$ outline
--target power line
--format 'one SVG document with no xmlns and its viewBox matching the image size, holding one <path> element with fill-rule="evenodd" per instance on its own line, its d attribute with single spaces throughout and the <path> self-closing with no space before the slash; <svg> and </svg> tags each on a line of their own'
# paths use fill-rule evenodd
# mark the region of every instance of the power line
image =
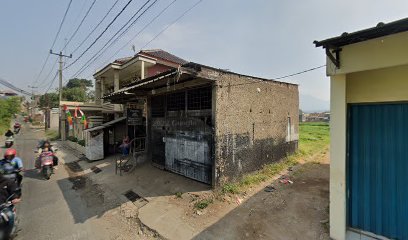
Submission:
<svg viewBox="0 0 408 240">
<path fill-rule="evenodd" d="M 38 84 L 37 83 L 37 87 L 42 87 L 46 85 L 44 84 L 46 84 L 48 80 L 51 75 L 51 74 L 55 69 L 57 62 L 58 64 L 58 60 L 57 58 L 51 68 L 51 69 L 44 79 Z"/>
<path fill-rule="evenodd" d="M 89 38 L 95 31 L 106 18 L 110 13 L 114 7 L 115 7 L 119 0 L 116 0 L 113 5 L 112 5 L 108 11 L 100 21 L 94 28 L 80 44 L 74 49 L 72 53 L 74 54 Z"/>
<path fill-rule="evenodd" d="M 320 68 L 324 67 L 327 65 L 323 65 L 316 67 L 312 68 L 299 72 L 291 74 L 276 78 L 273 78 L 276 80 L 285 78 L 301 74 L 315 70 L 319 69 Z"/>
<path fill-rule="evenodd" d="M 86 50 L 81 53 L 78 58 L 77 58 L 67 66 L 63 69 L 66 69 L 73 65 L 74 64 L 90 49 L 102 36 L 116 20 L 123 12 L 133 0 L 129 0 L 127 3 L 121 10 L 108 25 L 99 35 Z"/>
<path fill-rule="evenodd" d="M 101 66 L 102 67 L 106 64 L 124 48 L 138 36 L 159 17 L 172 5 L 178 0 L 174 0 L 169 4 L 147 24 L 138 32 L 126 43 L 120 48 L 104 62 Z"/>
<path fill-rule="evenodd" d="M 16 91 L 29 96 L 33 96 L 32 95 L 31 93 L 17 87 L 5 80 L 1 78 L 0 79 L 0 84 L 9 88 Z"/>
<path fill-rule="evenodd" d="M 66 9 L 62 20 L 59 26 L 59 28 L 55 37 L 53 41 L 52 45 L 50 49 L 52 49 L 54 46 L 60 32 L 63 24 L 66 18 L 68 12 L 70 8 L 72 1 L 73 0 L 70 0 L 70 1 Z M 43 64 L 39 73 L 33 82 L 34 85 L 38 80 L 42 73 L 44 69 L 46 64 L 48 61 L 50 55 L 48 52 L 45 60 Z"/>
<path fill-rule="evenodd" d="M 227 86 L 236 86 L 247 85 L 260 83 L 270 81 L 277 81 L 275 80 L 286 78 L 292 76 L 298 75 L 312 71 L 319 69 L 326 66 L 327 65 L 323 65 L 315 67 L 305 70 L 295 73 L 291 74 L 276 78 L 268 79 L 257 80 L 254 82 L 243 83 L 237 84 L 233 84 Z"/>
<path fill-rule="evenodd" d="M 93 0 L 92 4 L 90 6 L 85 14 L 85 15 L 82 19 L 80 23 L 74 32 L 69 39 L 65 44 L 62 51 L 66 50 L 65 49 L 77 33 L 85 20 L 89 14 L 96 2 L 96 0 Z"/>
<path fill-rule="evenodd" d="M 194 8 L 200 3 L 204 0 L 200 0 L 197 2 L 191 7 L 184 12 L 176 19 L 169 25 L 166 27 L 156 35 L 140 49 L 143 49 L 153 41 L 160 35 L 164 32 L 170 27 L 178 21 L 183 17 L 190 11 Z"/>
<path fill-rule="evenodd" d="M 56 73 L 53 78 L 51 82 L 51 83 L 48 88 L 45 92 L 44 94 L 47 94 L 48 92 L 52 87 L 54 83 L 57 78 L 58 74 L 58 71 L 56 71 Z"/>
<path fill-rule="evenodd" d="M 64 14 L 63 18 L 61 22 L 58 30 L 53 42 L 51 48 L 50 48 L 51 50 L 54 46 L 60 32 L 62 28 L 62 26 L 66 18 L 68 12 L 70 8 L 72 1 L 73 0 L 70 0 L 70 1 Z"/>
<path fill-rule="evenodd" d="M 132 17 L 132 18 L 128 20 L 128 22 L 121 27 L 105 44 L 102 48 L 87 61 L 73 76 L 77 76 L 81 73 L 87 68 L 99 57 L 108 49 L 120 39 L 137 21 L 155 4 L 158 0 L 156 0 L 152 3 L 134 20 L 133 19 L 151 0 L 149 0 L 145 2 L 145 3 Z M 116 36 L 122 29 L 127 26 L 132 19 L 134 21 L 120 34 L 120 35 L 116 37 Z M 106 46 L 109 44 L 108 48 Z M 114 39 L 113 41 L 111 40 Z"/>
</svg>

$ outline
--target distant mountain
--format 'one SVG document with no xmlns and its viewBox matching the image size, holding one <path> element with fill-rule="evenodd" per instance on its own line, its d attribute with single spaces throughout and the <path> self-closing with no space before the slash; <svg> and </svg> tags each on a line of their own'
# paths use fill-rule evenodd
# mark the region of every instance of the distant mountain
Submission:
<svg viewBox="0 0 408 240">
<path fill-rule="evenodd" d="M 300 109 L 304 112 L 318 112 L 329 111 L 330 109 L 330 101 L 327 101 L 319 99 L 309 95 L 306 95 L 300 94 L 299 100 L 300 102 Z"/>
</svg>

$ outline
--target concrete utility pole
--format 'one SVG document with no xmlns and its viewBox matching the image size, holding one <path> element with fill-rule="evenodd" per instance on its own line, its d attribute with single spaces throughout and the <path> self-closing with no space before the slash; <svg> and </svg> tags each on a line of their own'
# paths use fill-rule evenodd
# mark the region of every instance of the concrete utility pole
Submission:
<svg viewBox="0 0 408 240">
<path fill-rule="evenodd" d="M 34 113 L 33 110 L 35 106 L 36 108 L 35 104 L 36 104 L 35 100 L 34 89 L 39 88 L 37 87 L 28 85 L 28 89 L 29 88 L 33 89 L 31 91 L 31 100 L 32 100 L 30 104 L 31 105 L 31 115 L 35 114 Z M 30 115 L 30 112 L 28 112 L 29 113 Z"/>
<path fill-rule="evenodd" d="M 59 125 L 59 131 L 61 136 L 61 140 L 64 141 L 66 140 L 65 125 L 65 116 L 62 112 L 61 104 L 62 98 L 62 81 L 63 61 L 63 57 L 70 58 L 72 58 L 72 54 L 68 55 L 70 56 L 64 55 L 61 53 L 63 52 L 55 53 L 51 50 L 50 49 L 50 54 L 56 55 L 59 56 L 60 60 L 59 58 L 59 114 L 60 118 Z"/>
</svg>

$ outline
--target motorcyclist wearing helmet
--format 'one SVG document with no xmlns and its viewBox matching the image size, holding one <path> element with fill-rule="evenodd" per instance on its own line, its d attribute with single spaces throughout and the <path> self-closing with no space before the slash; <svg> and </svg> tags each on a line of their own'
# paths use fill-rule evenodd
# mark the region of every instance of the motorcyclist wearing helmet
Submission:
<svg viewBox="0 0 408 240">
<path fill-rule="evenodd" d="M 7 221 L 0 225 L 0 231 L 2 231 L 2 239 L 9 239 L 13 229 L 15 218 L 15 213 L 13 212 L 12 205 L 3 205 L 10 201 L 14 205 L 18 204 L 21 200 L 21 190 L 18 186 L 16 182 L 6 177 L 0 172 L 0 196 L 1 214 L 7 216 Z"/>
<path fill-rule="evenodd" d="M 0 162 L 0 171 L 6 178 L 15 179 L 17 182 L 18 186 L 20 186 L 22 181 L 23 177 L 20 173 L 23 169 L 23 164 L 21 159 L 17 157 L 16 156 L 17 152 L 14 148 L 10 148 L 8 149 L 7 149 L 4 155 L 4 160 L 3 158 Z"/>
<path fill-rule="evenodd" d="M 56 170 L 57 168 L 59 158 L 55 155 L 55 151 L 53 147 L 48 140 L 41 140 L 38 147 L 39 148 L 38 152 L 40 155 L 41 157 L 41 153 L 45 152 L 46 151 L 48 152 L 49 150 L 52 154 L 53 152 L 53 165 Z M 38 167 L 40 164 L 40 157 L 37 158 L 36 166 Z"/>
<path fill-rule="evenodd" d="M 14 134 L 9 128 L 8 130 L 5 134 L 6 137 L 13 137 L 14 135 Z"/>
</svg>

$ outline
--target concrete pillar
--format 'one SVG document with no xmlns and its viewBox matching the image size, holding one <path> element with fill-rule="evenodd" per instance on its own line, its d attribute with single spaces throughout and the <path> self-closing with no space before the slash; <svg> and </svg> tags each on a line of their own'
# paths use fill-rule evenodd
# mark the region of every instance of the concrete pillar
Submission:
<svg viewBox="0 0 408 240">
<path fill-rule="evenodd" d="M 115 69 L 114 70 L 114 92 L 116 92 L 120 89 L 120 85 L 119 70 Z M 114 113 L 114 117 L 117 118 L 119 118 L 120 117 L 118 112 L 122 110 L 121 105 L 117 104 L 114 104 L 114 111 L 116 111 L 116 113 Z"/>
<path fill-rule="evenodd" d="M 214 83 L 212 86 L 212 97 L 211 95 L 212 101 L 211 118 L 213 129 L 213 134 L 212 139 L 213 143 L 214 151 L 212 151 L 214 154 L 213 158 L 212 175 L 212 186 L 215 187 L 220 183 L 218 182 L 217 181 L 217 170 L 216 172 L 217 166 L 218 154 L 219 148 L 216 141 L 217 131 L 217 120 L 216 116 L 217 112 L 216 107 L 217 101 L 217 90 L 218 86 Z"/>
<path fill-rule="evenodd" d="M 145 62 L 143 61 L 141 61 L 141 74 L 140 78 L 143 79 L 145 78 Z"/>
<path fill-rule="evenodd" d="M 100 80 L 100 86 L 101 96 L 105 95 L 105 88 L 104 77 L 101 77 Z M 100 100 L 101 104 L 103 104 L 103 99 Z"/>
<path fill-rule="evenodd" d="M 146 99 L 146 137 L 145 146 L 146 158 L 148 161 L 152 161 L 152 155 L 151 136 L 151 96 L 148 96 Z"/>
<path fill-rule="evenodd" d="M 95 103 L 98 105 L 102 104 L 101 103 L 101 99 L 99 99 L 103 96 L 101 92 L 101 81 L 100 79 L 96 79 L 95 82 Z"/>
<path fill-rule="evenodd" d="M 114 73 L 114 90 L 115 92 L 119 90 L 120 86 L 119 70 L 116 70 L 115 68 Z"/>
<path fill-rule="evenodd" d="M 61 122 L 60 126 L 62 127 L 60 129 L 61 133 L 60 131 L 61 139 L 62 141 L 66 141 L 66 115 L 62 108 L 59 109 L 63 110 L 61 112 L 61 116 L 60 120 Z"/>
<path fill-rule="evenodd" d="M 346 75 L 331 76 L 331 104 L 330 137 L 331 141 L 330 152 L 330 236 L 332 239 L 341 240 L 346 239 L 346 209 L 347 205 L 346 184 L 346 124 L 347 114 L 346 91 Z"/>
</svg>

